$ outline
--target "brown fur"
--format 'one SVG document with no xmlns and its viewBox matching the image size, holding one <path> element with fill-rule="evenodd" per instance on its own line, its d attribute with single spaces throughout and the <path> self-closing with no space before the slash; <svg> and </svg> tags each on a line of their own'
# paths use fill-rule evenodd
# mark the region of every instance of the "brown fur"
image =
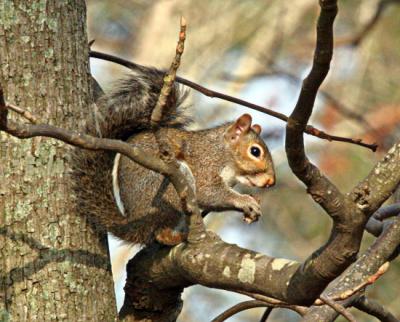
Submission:
<svg viewBox="0 0 400 322">
<path fill-rule="evenodd" d="M 118 183 L 125 213 L 121 214 L 116 205 L 112 187 L 112 171 L 115 154 L 107 152 L 92 152 L 78 149 L 74 152 L 72 177 L 77 199 L 77 210 L 118 237 L 129 242 L 146 244 L 156 240 L 167 245 L 181 242 L 186 236 L 185 216 L 182 212 L 176 192 L 168 180 L 161 175 L 145 168 L 124 157 L 121 158 L 118 169 Z M 185 163 L 190 169 L 196 181 L 195 186 L 200 207 L 206 212 L 236 209 L 244 212 L 250 222 L 256 220 L 260 213 L 259 204 L 253 197 L 235 192 L 231 188 L 237 176 L 252 178 L 267 176 L 274 182 L 274 171 L 271 157 L 266 146 L 259 135 L 259 126 L 251 125 L 251 117 L 245 114 L 235 122 L 206 130 L 192 132 L 184 130 L 185 120 L 176 112 L 181 98 L 177 87 L 169 99 L 162 130 L 173 146 L 178 160 Z M 127 80 L 115 91 L 100 100 L 99 105 L 99 114 L 92 120 L 88 121 L 85 131 L 90 134 L 109 138 L 126 139 L 131 134 L 129 142 L 153 153 L 158 149 L 153 134 L 149 131 L 151 113 L 157 99 L 162 83 L 162 74 L 155 70 L 149 70 L 145 73 Z M 256 160 L 249 155 L 250 147 L 255 143 L 263 150 L 262 158 Z M 262 181 L 253 179 L 257 184 Z"/>
</svg>

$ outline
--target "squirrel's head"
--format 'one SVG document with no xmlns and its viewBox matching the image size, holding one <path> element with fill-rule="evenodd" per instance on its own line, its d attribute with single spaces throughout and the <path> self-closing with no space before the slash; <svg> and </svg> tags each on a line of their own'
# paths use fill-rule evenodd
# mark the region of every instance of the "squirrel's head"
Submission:
<svg viewBox="0 0 400 322">
<path fill-rule="evenodd" d="M 232 175 L 234 180 L 248 186 L 261 187 L 259 188 L 269 187 L 275 184 L 275 173 L 272 159 L 268 149 L 261 137 L 261 126 L 257 124 L 252 125 L 252 117 L 248 114 L 243 114 L 231 125 L 227 129 L 224 134 L 224 138 L 225 142 L 229 147 L 233 155 L 233 171 Z"/>
</svg>

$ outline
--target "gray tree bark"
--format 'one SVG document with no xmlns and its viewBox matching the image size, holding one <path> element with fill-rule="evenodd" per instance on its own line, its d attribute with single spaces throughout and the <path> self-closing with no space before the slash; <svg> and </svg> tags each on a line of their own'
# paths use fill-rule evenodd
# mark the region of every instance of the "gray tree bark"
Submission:
<svg viewBox="0 0 400 322">
<path fill-rule="evenodd" d="M 85 220 L 75 215 L 68 176 L 68 149 L 62 142 L 45 138 L 17 140 L 0 131 L 0 321 L 113 321 L 117 317 L 113 285 L 106 241 L 104 232 L 96 233 Z M 15 1 L 1 0 L 0 5 L 0 81 L 8 102 L 27 107 L 43 122 L 74 130 L 78 127 L 75 121 L 84 119 L 89 110 L 91 97 L 86 28 L 86 8 L 83 0 L 59 1 Z"/>
</svg>

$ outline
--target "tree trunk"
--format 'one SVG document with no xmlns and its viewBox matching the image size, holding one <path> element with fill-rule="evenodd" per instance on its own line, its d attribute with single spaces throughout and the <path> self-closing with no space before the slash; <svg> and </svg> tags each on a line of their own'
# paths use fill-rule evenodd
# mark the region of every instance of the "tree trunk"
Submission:
<svg viewBox="0 0 400 322">
<path fill-rule="evenodd" d="M 0 321 L 46 321 L 53 320 L 76 321 L 112 321 L 116 319 L 115 299 L 106 240 L 103 232 L 102 239 L 84 219 L 76 216 L 68 175 L 68 149 L 63 143 L 49 139 L 17 140 L 1 132 L 0 141 Z M 7 101 L 25 107 L 42 122 L 76 130 L 78 126 L 77 121 L 85 118 L 89 111 L 91 95 L 86 30 L 86 8 L 83 0 L 56 1 L 0 0 L 0 81 L 5 93 Z"/>
</svg>

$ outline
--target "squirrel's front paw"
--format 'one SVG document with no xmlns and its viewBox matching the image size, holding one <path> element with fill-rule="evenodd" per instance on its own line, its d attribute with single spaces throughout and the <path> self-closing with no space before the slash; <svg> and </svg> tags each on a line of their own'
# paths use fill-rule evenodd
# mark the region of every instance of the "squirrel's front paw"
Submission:
<svg viewBox="0 0 400 322">
<path fill-rule="evenodd" d="M 242 199 L 241 203 L 238 208 L 240 208 L 243 213 L 244 213 L 243 217 L 243 221 L 249 224 L 254 222 L 258 220 L 261 215 L 261 209 L 260 204 L 254 197 L 247 195 Z"/>
</svg>

